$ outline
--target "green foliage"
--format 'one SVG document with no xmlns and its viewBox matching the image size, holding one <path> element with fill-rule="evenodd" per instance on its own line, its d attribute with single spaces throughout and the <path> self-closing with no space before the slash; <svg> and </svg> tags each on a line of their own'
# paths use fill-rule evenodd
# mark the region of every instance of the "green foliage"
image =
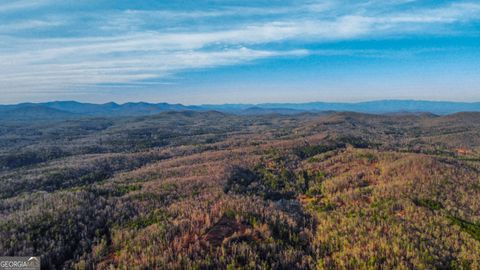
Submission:
<svg viewBox="0 0 480 270">
<path fill-rule="evenodd" d="M 479 241 L 480 241 L 480 224 L 476 224 L 462 219 L 454 216 L 448 215 L 447 218 L 454 224 L 458 226 L 464 231 L 470 235 L 475 239 Z"/>
<path fill-rule="evenodd" d="M 297 156 L 303 159 L 309 158 L 317 155 L 323 153 L 337 149 L 338 145 L 314 145 L 310 146 L 306 146 L 298 148 L 295 149 L 294 152 Z"/>
<path fill-rule="evenodd" d="M 366 159 L 369 163 L 373 163 L 377 161 L 378 161 L 378 159 L 375 154 L 368 152 L 364 153 L 362 153 L 358 156 L 361 158 Z"/>
<path fill-rule="evenodd" d="M 163 211 L 158 209 L 144 216 L 139 217 L 129 221 L 127 224 L 127 227 L 138 230 L 149 226 L 153 224 L 160 223 L 164 223 L 168 220 L 168 215 Z"/>
<path fill-rule="evenodd" d="M 235 210 L 231 209 L 226 209 L 224 214 L 225 214 L 226 217 L 231 218 L 235 218 L 236 214 Z"/>
<path fill-rule="evenodd" d="M 142 189 L 142 187 L 141 185 L 137 185 L 133 184 L 134 185 L 121 185 L 116 187 L 116 191 L 119 196 L 122 196 L 129 193 L 134 191 L 138 191 Z"/>
<path fill-rule="evenodd" d="M 373 143 L 364 139 L 360 137 L 354 136 L 343 136 L 337 139 L 340 145 L 351 145 L 356 148 L 370 148 L 377 147 L 381 144 L 375 143 Z"/>
<path fill-rule="evenodd" d="M 313 204 L 309 205 L 310 208 L 315 211 L 320 212 L 330 212 L 336 209 L 335 205 L 329 202 L 321 202 L 323 203 Z"/>
<path fill-rule="evenodd" d="M 440 202 L 430 199 L 415 198 L 411 200 L 413 201 L 415 205 L 428 208 L 429 209 L 433 211 L 440 210 L 444 208 L 444 207 Z"/>
</svg>

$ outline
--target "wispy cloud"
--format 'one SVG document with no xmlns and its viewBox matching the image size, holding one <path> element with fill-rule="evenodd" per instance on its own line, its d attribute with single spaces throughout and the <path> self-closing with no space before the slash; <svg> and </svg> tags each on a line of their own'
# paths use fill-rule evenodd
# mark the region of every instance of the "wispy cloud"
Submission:
<svg viewBox="0 0 480 270">
<path fill-rule="evenodd" d="M 0 68 L 0 72 L 4 74 L 0 79 L 0 84 L 7 89 L 12 88 L 32 91 L 38 88 L 40 92 L 47 88 L 58 89 L 69 86 L 82 86 L 111 83 L 129 83 L 142 80 L 166 77 L 176 72 L 192 69 L 217 67 L 227 65 L 231 65 L 269 57 L 305 55 L 307 52 L 303 50 L 275 51 L 253 50 L 242 47 L 237 49 L 231 49 L 220 51 L 175 51 L 161 52 L 163 51 L 137 53 L 135 57 L 128 55 L 120 56 L 113 58 L 105 55 L 106 51 L 97 55 L 90 50 L 87 59 L 85 53 L 64 61 L 58 60 L 65 53 L 60 51 L 57 55 L 53 50 L 49 54 L 51 59 L 38 62 L 31 58 L 25 56 L 17 60 L 23 61 L 17 68 L 7 67 Z M 129 45 L 136 47 L 134 43 Z M 24 69 L 27 65 L 29 69 Z"/>
<path fill-rule="evenodd" d="M 279 57 L 301 57 L 313 54 L 320 55 L 356 55 L 368 57 L 385 56 L 382 52 L 359 50 L 308 51 L 302 48 L 304 44 L 408 34 L 428 34 L 439 27 L 445 31 L 457 23 L 479 22 L 480 16 L 480 4 L 473 2 L 456 2 L 434 7 L 420 7 L 412 9 L 396 9 L 392 6 L 407 5 L 413 1 L 365 1 L 350 5 L 342 5 L 335 1 L 305 2 L 299 5 L 284 6 L 271 8 L 253 7 L 248 8 L 235 6 L 225 8 L 187 11 L 162 9 L 144 10 L 129 8 L 119 12 L 110 10 L 86 13 L 81 18 L 73 15 L 69 18 L 81 27 L 84 18 L 93 18 L 91 22 L 84 22 L 89 28 L 77 35 L 67 28 L 64 37 L 51 37 L 47 34 L 34 35 L 35 30 L 61 26 L 68 27 L 72 22 L 60 20 L 44 20 L 40 18 L 0 20 L 0 33 L 4 42 L 0 42 L 0 73 L 0 88 L 4 91 L 21 91 L 38 92 L 82 86 L 109 84 L 129 84 L 152 79 L 165 78 L 186 70 L 212 68 L 248 63 L 263 59 Z M 46 5 L 48 0 L 34 1 L 10 1 L 0 4 L 0 12 L 6 13 Z M 278 49 L 278 44 L 285 42 L 295 44 L 296 48 Z M 273 44 L 277 44 L 277 49 L 268 48 Z M 376 10 L 375 5 L 382 7 Z M 238 18 L 232 21 L 229 17 Z"/>
<path fill-rule="evenodd" d="M 50 1 L 52 0 L 3 0 L 0 4 L 0 13 L 13 12 L 21 11 L 27 9 L 35 8 L 46 5 L 52 2 Z"/>
<path fill-rule="evenodd" d="M 44 29 L 52 27 L 61 25 L 64 24 L 60 21 L 56 20 L 21 20 L 23 21 L 14 22 L 7 24 L 0 25 L 0 34 L 5 34 L 14 33 L 20 31 L 30 30 L 34 29 L 38 30 L 39 29 Z"/>
</svg>

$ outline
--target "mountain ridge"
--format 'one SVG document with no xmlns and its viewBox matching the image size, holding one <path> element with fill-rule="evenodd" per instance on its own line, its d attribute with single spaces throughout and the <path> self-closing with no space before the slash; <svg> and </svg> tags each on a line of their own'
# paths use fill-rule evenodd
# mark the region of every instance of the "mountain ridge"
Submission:
<svg viewBox="0 0 480 270">
<path fill-rule="evenodd" d="M 209 111 L 213 110 L 225 113 L 230 113 L 242 115 L 277 114 L 295 114 L 308 112 L 319 113 L 317 112 L 345 111 L 376 114 L 419 113 L 429 113 L 439 115 L 445 115 L 463 112 L 480 112 L 480 102 L 427 101 L 425 100 L 376 100 L 372 101 L 360 102 L 353 103 L 331 102 L 285 103 L 234 104 L 212 104 L 192 105 L 174 104 L 166 103 L 130 102 L 119 104 L 114 102 L 110 102 L 101 104 L 89 103 L 84 103 L 76 101 L 55 101 L 39 103 L 22 103 L 11 105 L 0 105 L 0 119 L 10 118 L 15 119 L 17 115 L 22 115 L 22 118 L 28 118 L 30 114 L 32 118 L 41 118 L 32 108 L 47 110 L 51 109 L 50 113 L 44 113 L 46 118 L 61 118 L 61 115 L 71 114 L 71 116 L 100 117 L 139 116 L 153 115 L 168 111 Z"/>
</svg>

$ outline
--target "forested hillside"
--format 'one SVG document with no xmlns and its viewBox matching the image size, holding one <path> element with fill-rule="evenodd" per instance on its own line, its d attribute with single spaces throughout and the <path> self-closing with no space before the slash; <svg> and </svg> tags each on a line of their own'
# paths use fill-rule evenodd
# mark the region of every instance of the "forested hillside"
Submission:
<svg viewBox="0 0 480 270">
<path fill-rule="evenodd" d="M 5 121 L 0 124 L 0 256 L 40 255 L 44 269 L 480 269 L 480 113 L 461 113 L 444 116 L 421 114 L 373 115 L 359 113 L 236 115 L 214 112 L 175 111 L 140 117 L 94 117 L 72 118 L 70 114 L 44 120 Z"/>
</svg>

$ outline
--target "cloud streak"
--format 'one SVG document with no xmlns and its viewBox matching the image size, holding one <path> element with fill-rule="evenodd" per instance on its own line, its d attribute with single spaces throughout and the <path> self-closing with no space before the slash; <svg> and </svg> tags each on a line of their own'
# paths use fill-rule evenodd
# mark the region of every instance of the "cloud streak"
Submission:
<svg viewBox="0 0 480 270">
<path fill-rule="evenodd" d="M 346 40 L 384 37 L 394 35 L 425 35 L 442 29 L 444 33 L 455 29 L 454 24 L 478 22 L 480 18 L 480 4 L 472 2 L 451 3 L 441 6 L 402 10 L 391 7 L 399 5 L 408 5 L 411 1 L 392 1 L 387 4 L 381 4 L 377 1 L 364 2 L 345 8 L 332 1 L 314 3 L 310 2 L 297 6 L 286 6 L 269 9 L 259 7 L 245 8 L 234 7 L 194 11 L 170 10 L 137 10 L 127 9 L 118 13 L 109 10 L 89 13 L 92 20 L 85 31 L 92 34 L 70 34 L 68 27 L 80 20 L 74 16 L 69 20 L 51 21 L 42 17 L 25 20 L 1 20 L 0 33 L 5 41 L 0 44 L 0 62 L 5 63 L 1 67 L 0 88 L 4 91 L 42 92 L 48 89 L 53 91 L 75 87 L 109 84 L 128 84 L 157 79 L 168 78 L 180 72 L 198 69 L 214 68 L 249 63 L 264 59 L 283 57 L 304 57 L 310 55 L 355 55 L 371 57 L 385 55 L 381 52 L 356 50 L 314 51 L 303 49 L 304 45 Z M 0 5 L 0 12 L 5 13 L 47 5 L 49 1 L 11 1 Z M 67 27 L 63 36 L 59 37 L 49 33 L 34 34 L 52 27 Z M 294 44 L 295 48 L 273 49 L 269 45 L 277 45 L 286 42 Z M 375 5 L 382 5 L 380 10 L 371 7 Z M 230 16 L 238 20 L 224 20 Z"/>
<path fill-rule="evenodd" d="M 15 12 L 22 11 L 28 9 L 37 8 L 48 4 L 52 1 L 48 0 L 5 0 L 0 3 L 0 13 Z"/>
</svg>

